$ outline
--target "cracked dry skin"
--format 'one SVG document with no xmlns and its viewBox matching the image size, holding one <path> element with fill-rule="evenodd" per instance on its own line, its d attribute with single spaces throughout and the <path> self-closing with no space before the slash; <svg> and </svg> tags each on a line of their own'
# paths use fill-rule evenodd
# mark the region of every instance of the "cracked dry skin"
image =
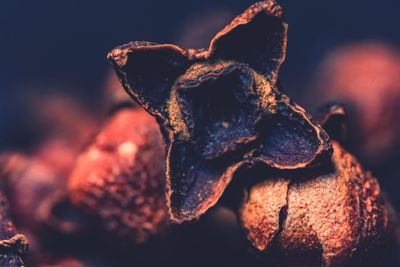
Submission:
<svg viewBox="0 0 400 267">
<path fill-rule="evenodd" d="M 134 42 L 118 47 L 110 52 L 108 56 L 124 88 L 133 99 L 157 119 L 167 145 L 167 204 L 171 219 L 178 223 L 191 220 L 200 216 L 216 203 L 238 169 L 245 164 L 261 163 L 277 169 L 296 169 L 318 165 L 325 159 L 330 157 L 332 149 L 328 136 L 319 124 L 315 123 L 306 112 L 278 90 L 278 78 L 279 70 L 285 58 L 286 46 L 287 24 L 283 19 L 281 7 L 271 0 L 255 4 L 236 18 L 212 39 L 208 50 L 185 50 L 175 45 L 146 42 Z"/>
<path fill-rule="evenodd" d="M 18 234 L 9 214 L 9 209 L 8 202 L 5 196 L 0 191 L 0 266 L 9 267 L 18 267 L 25 266 L 24 262 L 25 258 L 28 248 L 28 242 L 24 235 Z"/>
<path fill-rule="evenodd" d="M 142 110 L 133 108 L 123 108 L 113 115 L 95 138 L 91 145 L 86 148 L 80 156 L 70 178 L 69 190 L 71 199 L 75 205 L 100 218 L 105 228 L 121 237 L 127 237 L 140 244 L 151 236 L 156 234 L 166 225 L 167 215 L 165 208 L 165 188 L 164 184 L 165 176 L 165 157 L 164 148 L 158 126 L 152 117 Z"/>
<path fill-rule="evenodd" d="M 265 252 L 274 251 L 282 255 L 282 261 L 295 260 L 286 264 L 290 266 L 334 266 L 367 266 L 380 245 L 383 246 L 392 228 L 392 216 L 390 208 L 384 200 L 377 180 L 368 172 L 364 171 L 354 157 L 341 148 L 335 141 L 334 144 L 333 165 L 333 169 L 320 172 L 300 172 L 283 177 L 272 178 L 256 185 L 251 188 L 248 197 L 244 202 L 240 211 L 240 219 L 250 241 L 258 249 Z M 295 175 L 300 177 L 291 177 Z"/>
</svg>

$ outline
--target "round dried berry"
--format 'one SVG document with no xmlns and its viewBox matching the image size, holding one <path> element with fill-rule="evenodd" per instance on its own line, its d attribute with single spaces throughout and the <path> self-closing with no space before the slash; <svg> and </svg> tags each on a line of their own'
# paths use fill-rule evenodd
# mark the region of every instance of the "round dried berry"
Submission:
<svg viewBox="0 0 400 267">
<path fill-rule="evenodd" d="M 87 147 L 79 157 L 70 178 L 69 188 L 71 200 L 75 205 L 100 218 L 106 229 L 122 237 L 126 237 L 140 243 L 144 241 L 151 236 L 156 234 L 166 225 L 165 194 L 164 188 L 165 172 L 165 159 L 164 148 L 158 126 L 154 119 L 143 110 L 132 108 L 121 109 L 112 116 L 97 135 L 91 145 Z"/>
</svg>

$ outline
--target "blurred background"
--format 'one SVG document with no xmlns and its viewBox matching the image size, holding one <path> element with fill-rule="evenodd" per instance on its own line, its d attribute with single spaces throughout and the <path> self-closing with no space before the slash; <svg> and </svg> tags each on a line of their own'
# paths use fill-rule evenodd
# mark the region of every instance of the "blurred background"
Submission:
<svg viewBox="0 0 400 267">
<path fill-rule="evenodd" d="M 48 115 L 63 113 L 63 109 L 74 109 L 74 107 L 60 107 L 52 109 L 49 98 L 72 98 L 75 105 L 96 117 L 103 100 L 105 84 L 110 81 L 110 65 L 106 59 L 106 53 L 116 46 L 132 40 L 149 40 L 162 43 L 177 43 L 186 48 L 207 47 L 210 38 L 228 22 L 255 1 L 243 0 L 214 0 L 192 1 L 137 1 L 133 0 L 61 1 L 42 0 L 36 1 L 17 0 L 2 2 L 0 10 L 0 17 L 2 62 L 0 72 L 0 148 L 29 150 L 46 134 L 43 125 L 49 122 Z M 326 100 L 338 98 L 347 102 L 360 102 L 352 114 L 358 113 L 361 117 L 353 120 L 362 126 L 363 144 L 356 144 L 352 152 L 358 154 L 377 175 L 390 175 L 385 172 L 392 163 L 386 159 L 388 148 L 396 147 L 394 141 L 398 140 L 399 124 L 394 114 L 398 111 L 399 87 L 398 79 L 399 70 L 398 49 L 400 38 L 397 27 L 400 23 L 400 18 L 396 12 L 400 7 L 400 1 L 394 0 L 336 1 L 282 1 L 285 16 L 289 24 L 289 34 L 287 60 L 282 69 L 281 82 L 283 89 L 293 98 L 312 112 L 318 104 Z M 399 186 L 393 179 L 384 179 L 383 185 L 389 188 L 387 184 Z M 385 157 L 386 166 L 376 162 Z"/>
<path fill-rule="evenodd" d="M 81 148 L 87 144 L 107 115 L 108 109 L 116 91 L 123 92 L 106 58 L 107 53 L 116 46 L 135 40 L 145 40 L 163 43 L 175 43 L 185 48 L 207 48 L 210 40 L 217 32 L 254 2 L 248 0 L 156 1 L 117 0 L 111 1 L 102 0 L 92 1 L 15 0 L 2 2 L 0 9 L 1 56 L 0 73 L 0 151 L 20 151 L 60 171 L 53 176 L 67 176 Z M 331 100 L 340 100 L 346 104 L 350 114 L 345 147 L 359 158 L 367 170 L 372 170 L 395 207 L 400 209 L 400 180 L 397 176 L 400 171 L 400 124 L 398 118 L 400 114 L 400 35 L 398 29 L 400 4 L 399 0 L 329 1 L 282 1 L 281 5 L 289 25 L 287 57 L 280 76 L 281 89 L 313 115 L 318 105 Z M 17 195 L 28 196 L 25 205 L 31 204 L 29 199 L 32 183 Z M 32 247 L 31 251 L 35 252 L 35 238 L 30 236 Z M 199 231 L 195 239 L 205 238 Z"/>
</svg>

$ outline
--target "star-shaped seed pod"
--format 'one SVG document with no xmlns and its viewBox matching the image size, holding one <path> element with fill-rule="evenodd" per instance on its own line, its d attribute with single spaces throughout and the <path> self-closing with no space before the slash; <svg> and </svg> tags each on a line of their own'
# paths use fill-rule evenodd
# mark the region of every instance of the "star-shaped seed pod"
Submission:
<svg viewBox="0 0 400 267">
<path fill-rule="evenodd" d="M 278 78 L 279 70 L 285 58 L 287 26 L 282 17 L 282 9 L 273 0 L 269 0 L 255 4 L 235 19 L 212 39 L 208 50 L 185 50 L 175 45 L 144 42 L 132 42 L 114 49 L 108 56 L 124 88 L 135 101 L 155 117 L 159 123 L 167 144 L 167 203 L 171 219 L 178 223 L 199 217 L 217 202 L 237 170 L 246 164 L 260 163 L 279 169 L 297 169 L 316 165 L 323 159 L 331 157 L 331 144 L 325 131 L 300 107 L 278 90 Z"/>
</svg>

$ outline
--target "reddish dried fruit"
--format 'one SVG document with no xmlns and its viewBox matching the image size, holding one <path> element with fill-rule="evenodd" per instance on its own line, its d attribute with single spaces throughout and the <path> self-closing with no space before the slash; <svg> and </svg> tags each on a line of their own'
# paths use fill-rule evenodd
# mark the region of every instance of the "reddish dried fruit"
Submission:
<svg viewBox="0 0 400 267">
<path fill-rule="evenodd" d="M 46 133 L 41 142 L 37 144 L 34 150 L 29 153 L 22 153 L 16 152 L 0 154 L 0 161 L 3 161 L 3 168 L 0 172 L 2 183 L 6 188 L 6 193 L 9 197 L 13 214 L 18 225 L 22 225 L 28 228 L 36 227 L 40 221 L 38 211 L 40 206 L 53 194 L 65 193 L 66 189 L 66 181 L 78 155 L 87 139 L 92 133 L 96 125 L 94 118 L 72 98 L 58 95 L 47 96 L 35 102 L 36 121 L 38 128 L 43 130 Z"/>
<path fill-rule="evenodd" d="M 48 219 L 41 216 L 39 212 L 41 205 L 46 202 L 49 197 L 55 193 L 65 192 L 66 184 L 66 180 L 58 176 L 58 171 L 38 158 L 33 158 L 17 153 L 5 154 L 0 156 L 1 166 L 0 175 L 2 184 L 6 192 L 9 197 L 13 215 L 17 224 L 21 227 L 36 231 L 39 226 Z"/>
<path fill-rule="evenodd" d="M 56 165 L 50 165 L 48 160 L 42 160 L 41 153 L 37 153 L 33 156 L 29 156 L 16 153 L 4 154 L 0 156 L 0 169 L 1 185 L 4 189 L 10 200 L 11 212 L 17 226 L 24 234 L 29 237 L 30 243 L 29 260 L 28 264 L 33 266 L 32 261 L 53 250 L 55 246 L 46 247 L 48 243 L 56 242 L 58 246 L 64 246 L 72 239 L 82 236 L 82 233 L 87 233 L 94 228 L 91 224 L 90 229 L 85 217 L 72 208 L 66 197 L 66 176 L 67 174 L 64 168 L 64 164 Z M 57 146 L 51 148 L 57 151 Z M 64 152 L 57 155 L 63 156 Z"/>
<path fill-rule="evenodd" d="M 314 265 L 320 266 L 322 261 L 324 266 L 340 266 L 361 260 L 367 255 L 370 260 L 374 251 L 388 239 L 393 226 L 390 222 L 393 218 L 389 207 L 383 197 L 378 183 L 370 173 L 364 171 L 354 157 L 342 149 L 337 143 L 333 143 L 334 151 L 332 161 L 333 167 L 313 170 L 301 170 L 297 172 L 283 174 L 270 178 L 252 187 L 247 198 L 243 203 L 240 213 L 240 219 L 249 239 L 258 250 L 267 252 L 273 249 L 283 254 L 286 261 L 303 258 L 309 254 L 306 266 Z"/>
<path fill-rule="evenodd" d="M 378 42 L 365 42 L 347 45 L 329 54 L 322 64 L 308 98 L 315 103 L 322 101 L 337 100 L 344 102 L 351 111 L 349 127 L 349 142 L 352 146 L 351 149 L 371 165 L 376 166 L 392 152 L 393 148 L 399 145 L 400 127 L 398 120 L 400 97 L 400 53 L 397 49 Z"/>
<path fill-rule="evenodd" d="M 54 137 L 47 139 L 43 142 L 38 147 L 31 157 L 34 161 L 39 161 L 43 164 L 49 166 L 46 168 L 52 169 L 53 175 L 57 176 L 57 179 L 63 180 L 67 179 L 69 173 L 74 165 L 77 156 L 80 150 L 83 145 L 83 140 L 76 140 L 76 142 L 71 142 L 61 137 Z"/>
<path fill-rule="evenodd" d="M 18 234 L 12 221 L 9 214 L 9 210 L 8 203 L 3 193 L 0 193 L 0 265 L 7 267 L 18 267 L 25 266 L 24 261 L 28 248 L 28 242 L 26 238 L 22 234 Z"/>
<path fill-rule="evenodd" d="M 331 153 L 331 144 L 324 130 L 310 118 L 306 112 L 278 91 L 277 82 L 279 69 L 285 58 L 287 24 L 283 21 L 281 8 L 272 0 L 256 3 L 234 20 L 214 37 L 208 50 L 184 50 L 175 45 L 144 42 L 133 42 L 115 49 L 108 55 L 125 89 L 135 101 L 156 117 L 168 145 L 167 166 L 167 202 L 171 218 L 177 222 L 190 220 L 199 216 L 216 203 L 238 168 L 245 164 L 259 162 L 278 169 L 295 169 L 314 165 Z"/>
<path fill-rule="evenodd" d="M 120 109 L 120 110 L 111 117 L 93 141 L 80 156 L 70 178 L 69 190 L 71 199 L 74 204 L 99 217 L 106 228 L 122 237 L 128 237 L 139 243 L 144 241 L 149 237 L 157 233 L 165 226 L 167 217 L 165 209 L 164 194 L 164 148 L 158 126 L 152 117 L 142 110 L 132 108 Z"/>
</svg>

